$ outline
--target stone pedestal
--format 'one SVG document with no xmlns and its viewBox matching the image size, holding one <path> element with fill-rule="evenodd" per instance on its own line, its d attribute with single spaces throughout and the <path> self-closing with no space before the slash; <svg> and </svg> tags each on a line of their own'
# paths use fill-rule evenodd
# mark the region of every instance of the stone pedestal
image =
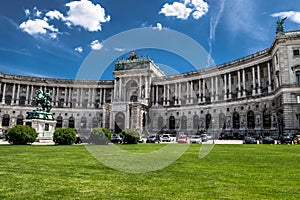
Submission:
<svg viewBox="0 0 300 200">
<path fill-rule="evenodd" d="M 53 134 L 55 130 L 56 122 L 53 117 L 53 114 L 51 113 L 46 112 L 39 109 L 35 109 L 33 112 L 29 112 L 27 118 L 24 120 L 23 121 L 24 125 L 26 125 L 30 126 L 35 129 L 38 134 L 38 138 L 37 138 L 39 142 L 52 142 L 53 140 Z"/>
</svg>

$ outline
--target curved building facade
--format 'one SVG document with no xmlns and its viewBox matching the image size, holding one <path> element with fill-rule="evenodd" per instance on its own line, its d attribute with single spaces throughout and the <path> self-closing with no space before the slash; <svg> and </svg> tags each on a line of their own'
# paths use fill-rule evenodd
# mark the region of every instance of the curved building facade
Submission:
<svg viewBox="0 0 300 200">
<path fill-rule="evenodd" d="M 56 127 L 68 127 L 75 128 L 81 134 L 86 134 L 94 127 L 105 127 L 117 132 L 123 129 L 137 129 L 140 133 L 163 132 L 194 134 L 200 132 L 206 132 L 210 134 L 220 134 L 226 138 L 237 138 L 246 134 L 251 135 L 272 135 L 277 136 L 284 133 L 300 131 L 300 31 L 293 31 L 278 34 L 269 48 L 240 59 L 210 68 L 177 75 L 167 76 L 148 58 L 142 58 L 132 57 L 126 60 L 119 61 L 115 64 L 114 81 L 104 81 L 100 80 L 90 81 L 72 80 L 32 77 L 6 74 L 0 73 L 0 111 L 1 130 L 6 130 L 16 124 L 23 124 L 27 112 L 32 111 L 33 107 L 31 103 L 37 89 L 50 90 L 53 106 L 52 111 L 57 121 Z"/>
</svg>

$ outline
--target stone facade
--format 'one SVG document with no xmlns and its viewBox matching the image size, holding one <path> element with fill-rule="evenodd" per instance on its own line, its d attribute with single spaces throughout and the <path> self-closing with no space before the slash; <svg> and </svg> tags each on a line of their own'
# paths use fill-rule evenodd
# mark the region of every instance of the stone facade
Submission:
<svg viewBox="0 0 300 200">
<path fill-rule="evenodd" d="M 114 81 L 91 81 L 56 79 L 0 74 L 0 111 L 1 128 L 4 130 L 16 124 L 22 124 L 27 112 L 32 111 L 31 101 L 37 89 L 51 90 L 53 106 L 52 111 L 57 121 L 56 127 L 68 127 L 75 128 L 81 134 L 85 134 L 95 127 L 106 127 L 117 132 L 122 129 L 127 128 L 135 129 L 141 132 L 181 132 L 192 134 L 199 132 L 207 132 L 211 134 L 222 134 L 228 137 L 236 137 L 246 134 L 260 134 L 279 135 L 285 132 L 293 132 L 300 131 L 299 125 L 300 115 L 300 31 L 293 31 L 277 35 L 270 48 L 264 50 L 240 59 L 210 68 L 177 75 L 167 76 L 148 58 L 136 58 L 119 61 L 115 64 Z"/>
</svg>

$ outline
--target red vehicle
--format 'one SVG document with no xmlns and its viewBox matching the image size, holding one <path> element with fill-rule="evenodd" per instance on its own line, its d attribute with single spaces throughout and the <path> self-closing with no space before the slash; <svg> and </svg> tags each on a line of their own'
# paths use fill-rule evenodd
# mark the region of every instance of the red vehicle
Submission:
<svg viewBox="0 0 300 200">
<path fill-rule="evenodd" d="M 188 137 L 185 135 L 180 135 L 177 140 L 177 143 L 188 143 Z"/>
</svg>

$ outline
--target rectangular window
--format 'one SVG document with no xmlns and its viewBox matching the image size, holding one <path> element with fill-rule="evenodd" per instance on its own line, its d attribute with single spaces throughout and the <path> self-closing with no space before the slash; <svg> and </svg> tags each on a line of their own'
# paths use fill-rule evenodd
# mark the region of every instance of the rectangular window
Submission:
<svg viewBox="0 0 300 200">
<path fill-rule="evenodd" d="M 296 71 L 296 83 L 299 84 L 300 84 L 300 71 Z"/>
<path fill-rule="evenodd" d="M 293 51 L 293 55 L 298 57 L 300 55 L 299 50 L 300 49 L 294 49 Z"/>
</svg>

